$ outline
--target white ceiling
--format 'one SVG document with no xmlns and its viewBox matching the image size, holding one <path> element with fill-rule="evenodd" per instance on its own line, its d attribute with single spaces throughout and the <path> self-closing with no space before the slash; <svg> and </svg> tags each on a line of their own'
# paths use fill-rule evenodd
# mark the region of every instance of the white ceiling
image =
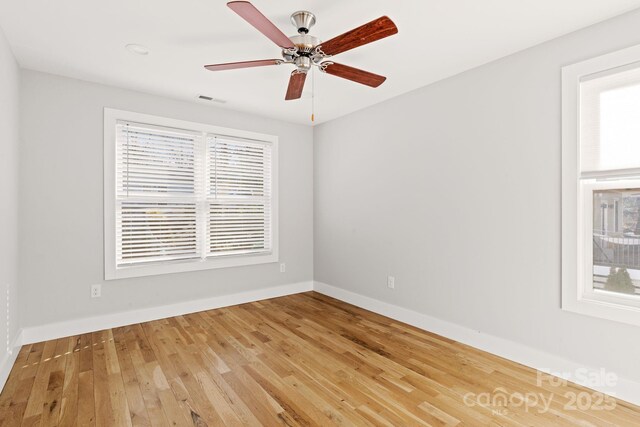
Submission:
<svg viewBox="0 0 640 427">
<path fill-rule="evenodd" d="M 226 104 L 207 104 L 310 125 L 311 82 L 308 78 L 302 100 L 283 101 L 291 66 L 287 65 L 216 72 L 205 71 L 204 64 L 280 57 L 279 48 L 230 10 L 224 0 L 0 0 L 0 23 L 22 67 L 197 102 L 197 95 L 202 94 L 225 100 Z M 316 124 L 335 118 L 553 38 L 639 7 L 640 0 L 406 0 L 401 1 L 361 0 L 322 1 L 318 0 L 253 0 L 253 4 L 288 35 L 297 33 L 289 21 L 289 14 L 303 8 L 315 12 L 318 22 L 310 33 L 326 40 L 380 16 L 388 15 L 399 27 L 399 34 L 335 57 L 334 61 L 388 76 L 382 87 L 374 89 L 321 73 L 315 73 Z M 143 44 L 152 51 L 148 56 L 134 55 L 123 47 L 129 43 Z"/>
</svg>

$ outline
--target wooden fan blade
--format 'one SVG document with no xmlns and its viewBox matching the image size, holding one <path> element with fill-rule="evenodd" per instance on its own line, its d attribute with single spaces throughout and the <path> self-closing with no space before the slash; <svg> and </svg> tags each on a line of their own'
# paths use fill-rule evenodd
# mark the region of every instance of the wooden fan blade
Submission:
<svg viewBox="0 0 640 427">
<path fill-rule="evenodd" d="M 248 61 L 227 63 L 207 65 L 205 65 L 205 69 L 212 71 L 219 71 L 224 70 L 255 67 L 272 65 L 276 65 L 280 63 L 280 60 L 276 59 L 271 59 L 267 60 L 262 60 Z"/>
<path fill-rule="evenodd" d="M 329 74 L 336 76 L 375 88 L 381 85 L 386 79 L 386 77 L 348 66 L 330 62 L 326 62 L 321 64 L 323 71 Z"/>
<path fill-rule="evenodd" d="M 396 26 L 390 18 L 384 16 L 379 18 L 321 44 L 319 47 L 326 55 L 335 55 L 355 48 L 378 40 L 395 34 L 399 31 Z"/>
<path fill-rule="evenodd" d="M 301 72 L 293 71 L 290 78 L 285 100 L 291 100 L 298 99 L 301 97 L 306 77 L 306 73 Z"/>
<path fill-rule="evenodd" d="M 232 1 L 227 3 L 226 5 L 276 44 L 282 48 L 294 48 L 295 46 L 287 36 L 281 31 L 266 17 L 248 1 Z"/>
</svg>

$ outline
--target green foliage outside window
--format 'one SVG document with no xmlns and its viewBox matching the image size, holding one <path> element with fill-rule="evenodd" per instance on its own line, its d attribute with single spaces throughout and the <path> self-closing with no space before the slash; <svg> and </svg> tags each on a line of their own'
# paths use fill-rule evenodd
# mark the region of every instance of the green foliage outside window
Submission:
<svg viewBox="0 0 640 427">
<path fill-rule="evenodd" d="M 605 290 L 613 292 L 622 293 L 635 294 L 635 287 L 629 274 L 626 268 L 619 268 L 611 267 L 610 272 L 604 287 Z"/>
</svg>

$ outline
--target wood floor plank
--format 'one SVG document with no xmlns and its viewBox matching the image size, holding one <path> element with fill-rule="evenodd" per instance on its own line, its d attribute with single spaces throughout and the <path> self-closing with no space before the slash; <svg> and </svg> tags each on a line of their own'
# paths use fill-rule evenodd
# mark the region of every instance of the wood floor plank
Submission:
<svg viewBox="0 0 640 427">
<path fill-rule="evenodd" d="M 109 374 L 107 366 L 106 349 L 106 342 L 108 338 L 107 331 L 100 331 L 92 334 L 93 358 L 93 384 L 95 416 L 95 422 L 97 427 L 110 426 L 116 425 L 116 414 L 112 412 L 111 395 L 109 391 Z"/>
<path fill-rule="evenodd" d="M 20 351 L 0 398 L 0 426 L 312 426 L 419 426 L 640 426 L 640 408 L 570 383 L 553 382 L 529 368 L 454 341 L 387 318 L 313 292 L 294 295 L 122 327 L 24 346 Z M 532 407 L 510 400 L 503 405 L 481 400 L 479 396 L 495 397 L 501 393 L 511 396 L 547 397 L 548 404 L 538 401 Z M 571 396 L 587 394 L 610 404 L 606 407 L 568 408 Z"/>
<path fill-rule="evenodd" d="M 49 382 L 49 378 L 52 366 L 52 361 L 55 354 L 57 339 L 45 342 L 42 354 L 38 362 L 37 369 L 22 421 L 22 425 L 40 425 L 43 408 L 45 404 Z"/>
<path fill-rule="evenodd" d="M 142 325 L 132 325 L 125 333 L 127 342 L 127 346 L 137 380 L 139 384 L 146 411 L 149 417 L 149 421 L 152 426 L 168 426 L 169 423 L 165 415 L 158 395 L 151 379 L 147 373 L 146 364 L 155 361 L 145 336 L 142 330 Z"/>
<path fill-rule="evenodd" d="M 21 348 L 3 391 L 2 395 L 0 395 L 0 426 L 15 426 L 20 425 L 23 413 L 26 408 L 26 403 L 33 384 L 33 375 L 26 378 L 22 378 L 21 371 L 25 371 L 30 362 L 29 357 L 36 352 L 33 345 L 27 345 Z"/>
<path fill-rule="evenodd" d="M 96 419 L 95 407 L 93 372 L 91 371 L 80 372 L 78 378 L 78 407 L 76 423 L 79 426 L 84 426 L 91 427 L 95 425 L 95 417 Z"/>
<path fill-rule="evenodd" d="M 78 383 L 80 356 L 80 336 L 68 338 L 65 373 L 63 383 L 60 407 L 59 425 L 73 425 L 77 417 L 78 395 Z"/>
<path fill-rule="evenodd" d="M 124 383 L 124 388 L 130 414 L 132 426 L 142 426 L 146 427 L 151 425 L 149 418 L 148 412 L 145 406 L 140 386 L 133 364 L 127 343 L 126 328 L 118 328 L 113 330 L 113 336 L 117 354 L 118 362 L 120 366 L 122 379 Z"/>
<path fill-rule="evenodd" d="M 68 346 L 68 338 L 58 339 L 53 359 L 47 363 L 51 364 L 44 405 L 42 411 L 41 425 L 58 425 L 61 405 L 63 387 L 66 369 L 66 362 Z"/>
<path fill-rule="evenodd" d="M 91 427 L 95 426 L 95 399 L 93 375 L 93 347 L 91 334 L 84 334 L 80 336 L 79 342 L 78 375 L 78 397 L 76 419 L 76 426 L 82 426 Z"/>
</svg>

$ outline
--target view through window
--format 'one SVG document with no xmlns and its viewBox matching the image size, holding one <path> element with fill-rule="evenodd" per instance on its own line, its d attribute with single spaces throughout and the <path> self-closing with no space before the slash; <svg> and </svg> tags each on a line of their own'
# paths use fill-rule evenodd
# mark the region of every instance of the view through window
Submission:
<svg viewBox="0 0 640 427">
<path fill-rule="evenodd" d="M 593 204 L 592 219 L 592 254 L 593 290 L 632 295 L 640 295 L 640 188 L 616 188 L 615 181 L 619 178 L 636 178 L 640 162 L 640 68 L 637 63 L 630 66 L 617 68 L 585 77 L 580 84 L 580 117 L 581 131 L 580 140 L 581 152 L 580 171 L 583 181 L 608 181 L 613 183 L 607 189 L 593 188 L 591 195 Z"/>
<path fill-rule="evenodd" d="M 635 189 L 603 190 L 593 192 L 593 285 L 594 289 L 635 295 L 640 293 L 640 187 Z"/>
</svg>

